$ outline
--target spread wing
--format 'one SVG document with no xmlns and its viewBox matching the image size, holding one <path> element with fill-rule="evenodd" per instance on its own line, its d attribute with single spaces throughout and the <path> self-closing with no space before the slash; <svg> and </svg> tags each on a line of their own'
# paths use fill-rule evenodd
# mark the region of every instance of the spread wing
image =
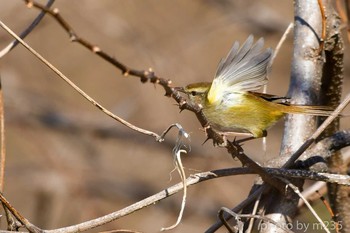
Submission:
<svg viewBox="0 0 350 233">
<path fill-rule="evenodd" d="M 263 38 L 260 38 L 254 45 L 253 42 L 254 38 L 251 34 L 240 49 L 239 44 L 236 40 L 226 58 L 221 60 L 218 66 L 216 74 L 208 94 L 208 99 L 211 103 L 222 100 L 224 96 L 234 92 L 251 91 L 255 91 L 267 83 L 267 73 L 270 60 L 272 56 L 272 50 L 270 49 L 262 50 L 264 43 Z"/>
</svg>

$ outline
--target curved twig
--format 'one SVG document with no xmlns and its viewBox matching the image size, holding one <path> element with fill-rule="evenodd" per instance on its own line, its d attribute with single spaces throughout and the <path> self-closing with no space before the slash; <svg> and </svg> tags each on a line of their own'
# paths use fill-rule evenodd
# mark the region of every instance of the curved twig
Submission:
<svg viewBox="0 0 350 233">
<path fill-rule="evenodd" d="M 238 222 L 238 230 L 242 230 L 239 232 L 243 232 L 243 224 L 240 220 L 240 218 L 260 219 L 261 220 L 271 223 L 275 225 L 283 230 L 288 233 L 292 233 L 294 232 L 287 228 L 289 227 L 284 227 L 282 226 L 277 222 L 264 216 L 248 214 L 238 214 L 229 209 L 225 207 L 222 207 L 219 211 L 219 217 L 220 219 L 229 231 L 230 233 L 233 232 L 231 233 L 237 232 L 232 230 L 230 225 L 229 225 L 224 217 L 223 218 L 224 213 L 226 213 L 235 218 Z M 242 226 L 239 225 L 242 224 Z"/>
</svg>

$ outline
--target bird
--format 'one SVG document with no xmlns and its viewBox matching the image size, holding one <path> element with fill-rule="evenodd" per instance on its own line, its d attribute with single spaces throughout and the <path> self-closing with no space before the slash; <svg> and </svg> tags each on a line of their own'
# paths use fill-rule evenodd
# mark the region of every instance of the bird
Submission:
<svg viewBox="0 0 350 233">
<path fill-rule="evenodd" d="M 189 102 L 200 106 L 204 115 L 212 128 L 226 135 L 248 136 L 254 138 L 259 138 L 267 136 L 267 130 L 283 117 L 287 114 L 303 114 L 319 116 L 329 116 L 331 112 L 330 108 L 326 106 L 318 106 L 296 105 L 291 104 L 289 98 L 256 92 L 268 82 L 267 75 L 270 68 L 273 51 L 271 48 L 263 49 L 265 39 L 261 38 L 254 43 L 254 38 L 251 34 L 240 48 L 238 40 L 234 43 L 227 56 L 220 61 L 214 78 L 212 82 L 203 82 L 193 83 L 186 86 L 178 88 L 179 91 L 187 94 Z"/>
</svg>

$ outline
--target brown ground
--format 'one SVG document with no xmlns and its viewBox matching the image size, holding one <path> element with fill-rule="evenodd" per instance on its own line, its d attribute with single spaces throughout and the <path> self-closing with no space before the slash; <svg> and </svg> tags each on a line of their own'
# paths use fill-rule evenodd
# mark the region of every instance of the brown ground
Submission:
<svg viewBox="0 0 350 233">
<path fill-rule="evenodd" d="M 176 138 L 176 132 L 169 134 L 164 144 L 159 144 L 152 138 L 134 132 L 107 117 L 81 97 L 23 48 L 19 46 L 1 61 L 1 74 L 5 100 L 7 157 L 5 195 L 18 210 L 40 227 L 50 229 L 74 224 L 100 216 L 125 207 L 165 188 L 179 181 L 177 174 L 169 182 L 169 174 L 174 167 L 171 151 Z M 211 81 L 219 59 L 224 56 L 235 40 L 244 41 L 249 34 L 265 38 L 267 47 L 274 47 L 293 17 L 292 1 L 245 1 L 213 0 L 191 1 L 149 0 L 139 1 L 86 0 L 82 1 L 57 1 L 56 5 L 79 34 L 130 66 L 139 69 L 153 68 L 160 77 L 171 79 L 175 85 L 181 86 L 195 81 Z M 187 174 L 191 173 L 240 165 L 239 161 L 233 161 L 223 149 L 213 148 L 210 142 L 200 145 L 206 138 L 193 114 L 186 112 L 180 114 L 172 99 L 166 98 L 161 87 L 142 83 L 135 77 L 124 78 L 119 71 L 77 44 L 70 42 L 66 34 L 52 18 L 47 16 L 26 40 L 31 45 L 89 94 L 117 115 L 138 126 L 160 133 L 172 123 L 179 122 L 191 135 L 192 151 L 184 159 Z M 170 232 L 202 232 L 216 220 L 216 213 L 221 206 L 232 207 L 245 197 L 255 176 L 241 176 L 225 178 L 200 184 L 189 189 L 186 211 L 181 226 Z M 180 207 L 181 193 L 143 210 L 96 230 L 132 229 L 144 232 L 154 232 L 175 222 Z M 268 92 L 279 95 L 285 95 L 288 87 L 292 41 L 290 36 L 279 53 L 270 76 Z M 27 9 L 22 1 L 3 1 L 0 8 L 1 19 L 16 32 L 23 30 L 39 12 L 34 9 Z M 283 123 L 279 124 L 269 131 L 267 154 L 262 153 L 261 140 L 245 144 L 246 154 L 261 162 L 278 155 Z M 1 30 L 1 48 L 12 39 Z M 350 90 L 348 75 L 345 81 L 345 94 Z M 343 120 L 342 128 L 349 128 L 349 120 Z M 348 59 L 345 67 L 350 67 Z"/>
</svg>

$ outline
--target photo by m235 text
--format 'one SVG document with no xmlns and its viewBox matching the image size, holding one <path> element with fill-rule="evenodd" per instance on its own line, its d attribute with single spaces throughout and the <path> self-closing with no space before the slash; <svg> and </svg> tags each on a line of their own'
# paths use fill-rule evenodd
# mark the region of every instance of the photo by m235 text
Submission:
<svg viewBox="0 0 350 233">
<path fill-rule="evenodd" d="M 292 223 L 278 224 L 277 226 L 280 228 L 284 229 L 293 230 L 301 232 L 315 231 L 319 230 L 323 230 L 323 227 L 320 222 L 304 222 L 296 221 Z M 332 221 L 323 221 L 324 225 L 330 230 L 333 231 L 342 229 L 342 225 L 341 221 L 334 221 L 330 220 Z M 258 228 L 259 230 L 263 230 L 267 228 L 270 223 L 263 222 L 259 223 Z"/>
</svg>

